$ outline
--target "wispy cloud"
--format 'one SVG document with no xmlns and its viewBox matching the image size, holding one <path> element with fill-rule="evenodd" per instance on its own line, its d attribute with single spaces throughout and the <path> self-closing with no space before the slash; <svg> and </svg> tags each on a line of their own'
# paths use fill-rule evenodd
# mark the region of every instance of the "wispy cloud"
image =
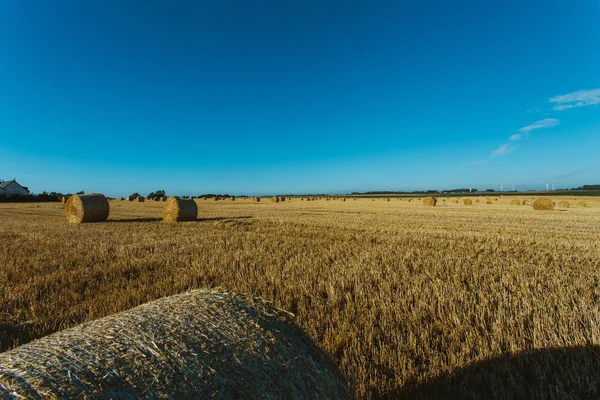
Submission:
<svg viewBox="0 0 600 400">
<path fill-rule="evenodd" d="M 552 118 L 547 118 L 542 120 L 534 122 L 533 124 L 523 127 L 519 129 L 519 132 L 526 133 L 537 129 L 554 127 L 555 126 L 559 125 L 560 121 L 558 119 Z"/>
<path fill-rule="evenodd" d="M 535 113 L 543 111 L 539 108 L 533 108 L 528 110 L 527 109 L 527 113 Z"/>
<path fill-rule="evenodd" d="M 551 179 L 561 179 L 568 178 L 591 172 L 599 168 L 600 168 L 600 164 L 596 164 L 596 165 L 589 166 L 585 168 L 583 168 L 569 172 L 564 174 L 552 176 Z"/>
<path fill-rule="evenodd" d="M 516 146 L 511 146 L 508 144 L 504 144 L 493 151 L 490 155 L 490 157 L 494 157 L 503 156 L 511 152 L 516 149 Z"/>
<path fill-rule="evenodd" d="M 509 138 L 510 141 L 514 141 L 521 140 L 523 136 L 522 134 L 518 133 L 519 134 L 514 134 L 511 136 Z"/>
<path fill-rule="evenodd" d="M 600 104 L 600 88 L 596 89 L 590 90 L 582 90 L 563 95 L 556 96 L 549 99 L 549 103 L 554 103 L 555 105 L 552 109 L 556 111 L 560 111 L 578 107 Z"/>
</svg>

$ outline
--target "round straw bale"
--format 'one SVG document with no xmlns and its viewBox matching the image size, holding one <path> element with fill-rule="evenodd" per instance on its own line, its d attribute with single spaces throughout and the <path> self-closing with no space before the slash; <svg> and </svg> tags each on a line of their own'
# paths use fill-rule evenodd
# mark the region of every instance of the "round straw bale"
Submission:
<svg viewBox="0 0 600 400">
<path fill-rule="evenodd" d="M 487 199 L 486 204 L 491 205 L 489 204 L 493 204 L 492 200 L 488 200 Z"/>
<path fill-rule="evenodd" d="M 435 206 L 437 202 L 437 199 L 432 197 L 428 197 L 423 199 L 423 205 L 428 206 Z"/>
<path fill-rule="evenodd" d="M 255 197 L 254 201 L 255 199 L 255 202 L 260 202 L 261 200 L 261 198 L 259 197 Z"/>
<path fill-rule="evenodd" d="M 196 202 L 190 199 L 180 199 L 171 197 L 166 201 L 162 211 L 163 222 L 194 221 L 197 217 L 198 209 Z"/>
<path fill-rule="evenodd" d="M 579 203 L 578 201 L 578 206 L 584 208 L 588 205 L 584 202 L 582 201 L 580 201 Z"/>
<path fill-rule="evenodd" d="M 515 199 L 516 200 L 512 200 L 511 203 L 511 205 L 515 205 L 517 206 L 521 205 L 521 202 L 520 201 Z"/>
<path fill-rule="evenodd" d="M 108 218 L 109 212 L 109 205 L 105 196 L 96 192 L 95 194 L 79 195 L 74 195 L 70 196 L 66 203 L 65 208 L 66 215 L 69 222 L 73 223 L 102 222 Z"/>
<path fill-rule="evenodd" d="M 570 203 L 568 201 L 564 200 L 558 203 L 558 207 L 561 208 L 568 208 L 570 207 Z"/>
<path fill-rule="evenodd" d="M 67 199 L 66 198 L 65 196 L 62 196 L 61 201 L 61 203 L 66 204 Z"/>
<path fill-rule="evenodd" d="M 145 200 L 146 199 L 142 196 L 138 196 L 136 200 L 138 202 L 144 202 Z"/>
<path fill-rule="evenodd" d="M 471 206 L 473 202 L 471 199 L 464 199 L 463 201 L 464 205 Z"/>
<path fill-rule="evenodd" d="M 279 198 L 275 196 L 271 198 L 271 202 L 276 203 L 280 202 L 279 201 Z"/>
<path fill-rule="evenodd" d="M 295 398 L 351 399 L 350 391 L 341 374 L 329 357 L 291 320 L 291 315 L 262 300 L 241 295 L 202 290 L 194 290 L 148 303 L 128 311 L 103 318 L 62 331 L 0 354 L 0 398 L 61 399 L 142 398 L 146 399 L 251 398 L 262 399 Z"/>
<path fill-rule="evenodd" d="M 454 199 L 453 202 L 454 203 L 459 203 L 459 200 L 458 199 Z"/>
<path fill-rule="evenodd" d="M 544 197 L 540 197 L 533 201 L 533 209 L 536 210 L 551 210 L 554 208 L 555 204 L 551 199 Z"/>
</svg>

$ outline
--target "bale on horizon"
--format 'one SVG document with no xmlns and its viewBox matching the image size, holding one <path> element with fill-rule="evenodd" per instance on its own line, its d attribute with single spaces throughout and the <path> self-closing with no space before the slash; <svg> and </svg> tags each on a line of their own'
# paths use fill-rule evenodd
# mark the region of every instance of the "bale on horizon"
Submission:
<svg viewBox="0 0 600 400">
<path fill-rule="evenodd" d="M 138 196 L 136 199 L 137 202 L 144 202 L 145 200 L 146 199 L 142 196 Z"/>
<path fill-rule="evenodd" d="M 163 222 L 169 222 L 192 221 L 196 220 L 198 212 L 198 208 L 196 202 L 190 199 L 180 199 L 172 197 L 167 199 L 163 207 L 162 212 Z"/>
<path fill-rule="evenodd" d="M 554 208 L 555 204 L 552 200 L 546 197 L 540 197 L 533 201 L 533 205 L 532 205 L 534 210 L 551 210 Z"/>
<path fill-rule="evenodd" d="M 437 199 L 433 197 L 427 197 L 423 199 L 423 205 L 428 206 L 435 206 L 437 202 Z"/>
<path fill-rule="evenodd" d="M 227 399 L 248 398 L 298 398 L 351 399 L 348 385 L 332 360 L 293 322 L 290 314 L 273 306 L 270 302 L 244 295 L 204 290 L 194 290 L 148 303 L 127 311 L 96 320 L 53 334 L 0 354 L 0 398 L 83 398 L 103 398 L 190 399 L 218 397 Z"/>
<path fill-rule="evenodd" d="M 79 195 L 74 195 L 70 196 L 65 205 L 65 211 L 67 219 L 70 223 L 103 222 L 108 218 L 109 212 L 109 205 L 108 201 L 104 195 L 99 193 L 93 193 L 95 194 Z"/>
<path fill-rule="evenodd" d="M 271 202 L 276 203 L 278 203 L 280 201 L 278 197 L 276 196 L 275 196 L 271 198 Z"/>
</svg>

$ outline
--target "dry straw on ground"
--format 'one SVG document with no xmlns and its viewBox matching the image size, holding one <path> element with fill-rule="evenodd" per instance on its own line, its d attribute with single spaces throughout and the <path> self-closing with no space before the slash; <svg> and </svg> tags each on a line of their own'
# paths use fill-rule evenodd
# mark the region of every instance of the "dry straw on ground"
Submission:
<svg viewBox="0 0 600 400">
<path fill-rule="evenodd" d="M 516 200 L 512 200 L 511 202 L 511 206 L 512 205 L 518 206 L 521 205 L 521 201 L 514 199 Z"/>
<path fill-rule="evenodd" d="M 551 199 L 545 197 L 541 197 L 534 200 L 533 205 L 533 209 L 536 210 L 551 210 L 554 208 L 555 204 Z"/>
<path fill-rule="evenodd" d="M 105 196 L 101 194 L 97 193 L 96 194 L 80 195 L 76 195 L 70 196 L 66 203 L 65 210 L 68 221 L 72 223 L 103 222 L 108 218 L 109 212 L 109 205 Z"/>
<path fill-rule="evenodd" d="M 217 397 L 222 398 L 314 398 L 349 399 L 350 392 L 337 368 L 303 331 L 292 322 L 289 314 L 262 300 L 241 295 L 202 290 L 196 290 L 158 300 L 125 312 L 94 321 L 54 334 L 0 355 L 0 398 L 157 398 L 188 399 Z"/>
<path fill-rule="evenodd" d="M 190 199 L 180 199 L 171 197 L 164 204 L 162 211 L 163 222 L 194 221 L 197 217 L 198 211 L 198 207 L 195 201 Z"/>
<path fill-rule="evenodd" d="M 464 199 L 463 201 L 464 205 L 471 206 L 473 202 L 471 199 Z"/>
<path fill-rule="evenodd" d="M 570 202 L 565 200 L 558 202 L 559 209 L 560 208 L 569 208 L 570 206 Z"/>
<path fill-rule="evenodd" d="M 432 197 L 428 197 L 423 199 L 423 205 L 428 206 L 435 206 L 438 200 Z"/>
</svg>

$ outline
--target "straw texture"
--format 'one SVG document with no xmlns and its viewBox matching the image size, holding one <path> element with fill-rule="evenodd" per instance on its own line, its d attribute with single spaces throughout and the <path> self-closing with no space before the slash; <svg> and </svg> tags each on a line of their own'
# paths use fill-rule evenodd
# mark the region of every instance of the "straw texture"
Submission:
<svg viewBox="0 0 600 400">
<path fill-rule="evenodd" d="M 423 205 L 428 206 L 435 206 L 438 200 L 432 197 L 428 197 L 423 199 Z"/>
<path fill-rule="evenodd" d="M 72 223 L 102 222 L 107 220 L 109 213 L 109 204 L 105 196 L 96 192 L 95 194 L 81 195 L 73 195 L 68 198 L 65 207 L 65 211 L 68 221 Z"/>
<path fill-rule="evenodd" d="M 348 388 L 335 366 L 291 320 L 289 314 L 273 307 L 270 303 L 241 295 L 195 290 L 149 303 L 128 311 L 75 327 L 32 342 L 0 355 L 0 398 L 17 399 L 68 398 L 185 399 L 212 398 L 241 398 L 264 399 L 284 398 L 347 399 L 351 396 Z"/>
<path fill-rule="evenodd" d="M 555 204 L 551 199 L 543 197 L 541 197 L 536 199 L 533 203 L 533 209 L 536 210 L 551 210 L 554 208 Z"/>
<path fill-rule="evenodd" d="M 162 212 L 163 222 L 193 221 L 197 218 L 198 208 L 196 203 L 194 200 L 188 199 L 168 198 L 163 207 Z"/>
</svg>

